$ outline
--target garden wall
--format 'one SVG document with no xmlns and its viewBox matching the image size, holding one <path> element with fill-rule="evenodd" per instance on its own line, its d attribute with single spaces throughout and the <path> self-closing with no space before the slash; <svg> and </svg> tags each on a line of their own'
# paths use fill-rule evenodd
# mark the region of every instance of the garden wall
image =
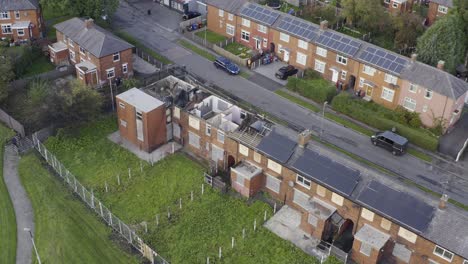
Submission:
<svg viewBox="0 0 468 264">
<path fill-rule="evenodd" d="M 213 45 L 213 50 L 217 53 L 229 59 L 235 63 L 241 66 L 247 66 L 247 63 L 248 59 L 243 59 L 237 56 L 222 48 L 216 45 Z"/>
</svg>

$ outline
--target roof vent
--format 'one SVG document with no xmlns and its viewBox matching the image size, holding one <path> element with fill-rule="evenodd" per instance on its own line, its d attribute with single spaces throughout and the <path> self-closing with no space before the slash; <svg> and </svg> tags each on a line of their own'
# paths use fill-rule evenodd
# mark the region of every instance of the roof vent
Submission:
<svg viewBox="0 0 468 264">
<path fill-rule="evenodd" d="M 323 30 L 327 30 L 328 28 L 328 23 L 330 23 L 326 20 L 324 20 L 320 22 L 320 29 Z"/>
<path fill-rule="evenodd" d="M 88 29 L 92 28 L 94 24 L 94 20 L 92 18 L 88 18 L 90 19 L 85 20 L 85 27 Z"/>
<path fill-rule="evenodd" d="M 444 70 L 445 61 L 441 60 L 439 62 L 438 60 L 437 67 L 438 69 L 443 70 Z"/>
<path fill-rule="evenodd" d="M 446 208 L 446 204 L 448 200 L 448 196 L 447 194 L 443 194 L 441 197 L 439 203 L 439 207 L 438 205 L 439 209 L 441 209 L 442 210 Z"/>
</svg>

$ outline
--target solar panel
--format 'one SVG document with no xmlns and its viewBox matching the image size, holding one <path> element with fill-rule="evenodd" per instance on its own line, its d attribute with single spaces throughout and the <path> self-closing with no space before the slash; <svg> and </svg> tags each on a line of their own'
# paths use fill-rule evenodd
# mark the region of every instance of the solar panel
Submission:
<svg viewBox="0 0 468 264">
<path fill-rule="evenodd" d="M 274 23 L 279 16 L 279 13 L 269 10 L 265 7 L 251 3 L 247 4 L 249 5 L 244 6 L 242 10 L 241 11 L 241 16 L 246 17 L 252 20 L 269 25 L 270 26 Z"/>
<path fill-rule="evenodd" d="M 312 24 L 308 24 L 300 21 L 300 19 L 288 17 L 282 17 L 280 22 L 278 28 L 285 31 L 286 33 L 297 36 L 298 37 L 303 38 L 309 41 L 315 38 L 317 34 L 318 28 L 318 27 Z"/>
<path fill-rule="evenodd" d="M 296 160 L 292 166 L 299 171 L 304 174 L 303 176 L 311 178 L 319 182 L 329 186 L 348 196 L 350 196 L 358 183 L 360 178 L 360 172 L 347 167 L 315 152 L 307 148 L 302 155 Z"/>
<path fill-rule="evenodd" d="M 354 56 L 361 44 L 358 42 L 354 41 L 350 38 L 334 32 L 326 31 L 321 34 L 316 43 L 318 43 L 339 53 L 342 53 L 349 56 Z"/>
<path fill-rule="evenodd" d="M 257 147 L 258 150 L 274 158 L 282 163 L 286 163 L 289 159 L 293 153 L 296 145 L 296 142 L 286 137 L 279 134 L 272 130 L 267 136 L 263 137 L 261 141 Z"/>
<path fill-rule="evenodd" d="M 357 200 L 373 208 L 378 211 L 383 213 L 418 231 L 423 232 L 427 229 L 434 214 L 435 209 L 431 206 L 420 200 L 406 193 L 399 191 L 393 189 L 376 181 L 371 181 L 367 187 L 359 194 Z"/>
<path fill-rule="evenodd" d="M 403 58 L 396 55 L 388 52 L 384 50 L 371 47 L 366 47 L 364 51 L 359 55 L 359 59 L 363 60 L 363 61 L 373 65 L 381 68 L 394 74 L 399 75 L 407 64 L 408 63 L 408 59 Z"/>
</svg>

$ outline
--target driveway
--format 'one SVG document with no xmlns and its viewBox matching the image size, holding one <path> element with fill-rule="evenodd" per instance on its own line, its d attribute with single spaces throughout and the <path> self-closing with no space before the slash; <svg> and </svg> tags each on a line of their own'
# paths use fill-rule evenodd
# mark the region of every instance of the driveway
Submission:
<svg viewBox="0 0 468 264">
<path fill-rule="evenodd" d="M 410 179 L 428 188 L 440 193 L 446 192 L 452 198 L 468 205 L 468 173 L 464 168 L 442 160 L 437 159 L 431 164 L 410 155 L 406 155 L 402 157 L 395 157 L 387 151 L 373 146 L 370 142 L 368 137 L 331 121 L 322 119 L 319 115 L 278 96 L 269 89 L 251 81 L 238 76 L 231 76 L 219 73 L 210 61 L 177 45 L 176 41 L 182 37 L 178 33 L 169 32 L 158 26 L 152 20 L 138 15 L 138 11 L 132 9 L 123 2 L 117 12 L 116 17 L 119 17 L 121 27 L 130 34 L 137 38 L 149 47 L 164 55 L 177 64 L 186 66 L 189 71 L 228 92 L 286 121 L 297 130 L 308 128 L 318 133 L 322 121 L 324 130 L 323 139 L 347 151 L 388 169 L 393 172 Z"/>
<path fill-rule="evenodd" d="M 275 77 L 275 74 L 281 67 L 289 65 L 280 61 L 279 61 L 264 65 L 261 65 L 253 70 L 256 72 L 272 80 L 273 80 L 283 86 L 287 85 L 287 80 L 281 80 Z"/>
<path fill-rule="evenodd" d="M 441 137 L 439 144 L 439 148 L 441 152 L 454 158 L 455 158 L 463 146 L 464 142 L 468 139 L 468 113 L 465 113 L 458 121 L 455 128 L 447 134 Z M 463 157 L 464 160 L 468 160 L 468 155 L 465 154 Z"/>
</svg>

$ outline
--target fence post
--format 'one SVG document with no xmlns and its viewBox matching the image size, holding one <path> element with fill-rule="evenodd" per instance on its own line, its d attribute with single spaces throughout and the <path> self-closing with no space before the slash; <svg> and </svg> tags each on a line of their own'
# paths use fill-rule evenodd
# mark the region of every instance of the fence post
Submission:
<svg viewBox="0 0 468 264">
<path fill-rule="evenodd" d="M 157 213 L 156 218 L 156 225 L 159 226 L 159 216 Z"/>
<path fill-rule="evenodd" d="M 131 168 L 128 168 L 128 171 L 129 179 L 131 179 Z"/>
<path fill-rule="evenodd" d="M 129 233 L 129 242 L 132 243 L 132 233 L 129 227 L 127 226 Z"/>
<path fill-rule="evenodd" d="M 254 223 L 254 231 L 256 231 L 256 224 L 257 222 L 255 218 Z"/>
<path fill-rule="evenodd" d="M 277 203 L 275 201 L 274 205 L 273 214 L 277 213 L 276 212 L 277 207 Z"/>
<path fill-rule="evenodd" d="M 193 191 L 191 191 L 191 201 L 193 201 Z"/>
<path fill-rule="evenodd" d="M 109 225 L 112 226 L 113 225 L 112 220 L 112 214 L 109 210 Z"/>
<path fill-rule="evenodd" d="M 223 258 L 222 257 L 222 249 L 223 248 L 219 247 L 219 252 L 218 256 L 219 254 L 219 259 Z"/>
<path fill-rule="evenodd" d="M 82 191 L 83 197 L 82 197 L 85 202 L 87 203 L 86 198 L 85 192 L 85 188 L 82 184 Z"/>
<path fill-rule="evenodd" d="M 101 202 L 99 201 L 100 215 L 102 215 L 100 216 L 104 218 L 102 206 Z"/>
<path fill-rule="evenodd" d="M 267 216 L 267 212 L 265 209 L 264 214 L 264 222 L 266 222 Z"/>
<path fill-rule="evenodd" d="M 75 176 L 74 179 L 74 191 L 77 192 L 77 182 Z"/>
<path fill-rule="evenodd" d="M 201 192 L 203 196 L 204 193 L 204 184 L 202 184 Z"/>
<path fill-rule="evenodd" d="M 182 198 L 180 198 L 179 201 L 179 209 L 182 209 Z"/>
<path fill-rule="evenodd" d="M 119 231 L 122 235 L 122 229 L 121 222 L 119 219 Z"/>
<path fill-rule="evenodd" d="M 242 238 L 245 239 L 245 228 L 243 228 L 242 231 Z"/>
<path fill-rule="evenodd" d="M 95 208 L 94 201 L 94 192 L 92 188 L 91 193 L 91 207 L 94 208 Z"/>
<path fill-rule="evenodd" d="M 234 248 L 235 242 L 235 240 L 233 236 L 231 242 L 231 247 Z"/>
</svg>

